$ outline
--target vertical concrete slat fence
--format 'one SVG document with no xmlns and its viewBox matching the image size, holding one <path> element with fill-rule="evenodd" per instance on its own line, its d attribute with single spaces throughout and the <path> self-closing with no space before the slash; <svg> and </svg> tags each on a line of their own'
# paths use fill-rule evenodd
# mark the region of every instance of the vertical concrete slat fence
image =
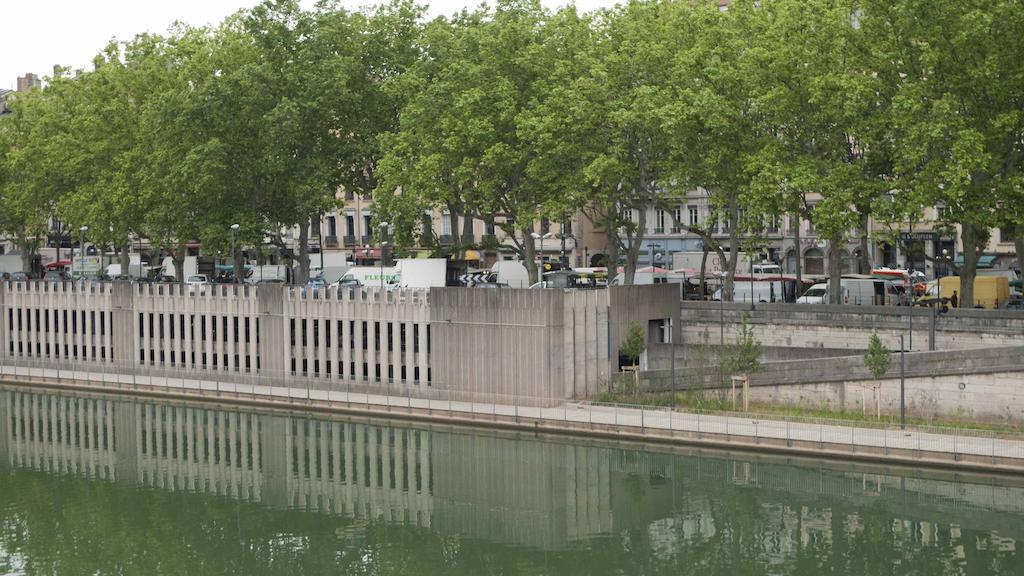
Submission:
<svg viewBox="0 0 1024 576">
<path fill-rule="evenodd" d="M 607 290 L 486 290 L 458 288 L 406 289 L 312 289 L 280 286 L 188 286 L 168 284 L 0 282 L 0 376 L 43 376 L 78 380 L 101 379 L 122 384 L 167 386 L 171 379 L 230 385 L 281 386 L 309 393 L 309 389 L 372 393 L 393 396 L 526 405 L 555 405 L 567 399 L 591 397 L 605 389 L 618 367 L 618 348 L 633 322 L 640 322 L 651 337 L 661 333 L 655 329 L 678 316 L 678 298 L 670 285 L 613 287 Z M 673 339 L 678 338 L 679 322 L 672 321 Z"/>
</svg>

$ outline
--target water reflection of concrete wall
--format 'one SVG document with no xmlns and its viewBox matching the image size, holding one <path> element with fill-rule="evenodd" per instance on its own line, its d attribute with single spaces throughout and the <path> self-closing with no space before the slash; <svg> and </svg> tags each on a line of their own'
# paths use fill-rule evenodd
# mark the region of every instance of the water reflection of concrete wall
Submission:
<svg viewBox="0 0 1024 576">
<path fill-rule="evenodd" d="M 851 471 L 849 467 L 742 461 L 717 453 L 669 454 L 496 432 L 434 431 L 351 420 L 331 420 L 284 414 L 260 414 L 203 407 L 0 390 L 0 464 L 170 490 L 215 494 L 263 504 L 430 528 L 440 534 L 556 550 L 598 536 L 644 533 L 654 554 L 667 554 L 681 544 L 710 542 L 751 526 L 771 536 L 756 540 L 756 554 L 771 564 L 783 564 L 804 548 L 832 548 L 834 540 L 862 534 L 874 511 L 893 515 L 892 534 L 915 545 L 954 540 L 962 529 L 990 534 L 965 546 L 1007 547 L 1024 538 L 1024 488 L 1021 483 L 987 484 Z"/>
</svg>

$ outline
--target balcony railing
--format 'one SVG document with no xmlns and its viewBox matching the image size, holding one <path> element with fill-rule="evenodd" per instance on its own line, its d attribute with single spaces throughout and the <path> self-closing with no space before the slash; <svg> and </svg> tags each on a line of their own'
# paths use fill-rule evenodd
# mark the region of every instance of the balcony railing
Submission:
<svg viewBox="0 0 1024 576">
<path fill-rule="evenodd" d="M 443 245 L 450 245 L 454 242 L 451 234 L 443 234 L 439 236 L 439 243 Z"/>
<path fill-rule="evenodd" d="M 353 235 L 347 235 L 343 236 L 343 245 L 346 246 L 355 246 L 356 242 L 355 236 Z"/>
<path fill-rule="evenodd" d="M 338 236 L 324 236 L 324 244 L 326 247 L 330 247 L 334 248 L 338 247 Z"/>
<path fill-rule="evenodd" d="M 361 238 L 361 245 L 365 246 L 370 245 L 373 239 L 374 238 L 370 235 L 363 235 Z"/>
</svg>

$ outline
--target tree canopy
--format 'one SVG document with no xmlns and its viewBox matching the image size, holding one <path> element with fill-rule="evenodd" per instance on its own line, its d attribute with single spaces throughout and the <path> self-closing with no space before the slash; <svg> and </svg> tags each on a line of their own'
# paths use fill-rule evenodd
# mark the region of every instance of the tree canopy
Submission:
<svg viewBox="0 0 1024 576">
<path fill-rule="evenodd" d="M 119 251 L 131 237 L 146 237 L 161 252 L 180 259 L 189 241 L 224 254 L 236 223 L 241 245 L 286 247 L 283 231 L 298 228 L 299 279 L 309 272 L 307 245 L 320 217 L 342 203 L 340 191 L 374 198 L 379 221 L 391 222 L 397 249 L 438 245 L 424 214 L 443 214 L 452 233 L 447 255 L 471 247 L 473 221 L 484 221 L 502 234 L 536 279 L 534 235 L 541 220 L 568 221 L 581 212 L 608 240 L 609 267 L 624 266 L 626 283 L 636 271 L 650 206 L 673 212 L 680 195 L 696 189 L 706 195 L 708 214 L 699 224 L 674 218 L 673 227 L 693 233 L 726 262 L 725 298 L 729 298 L 739 254 L 763 243 L 766 220 L 787 217 L 809 219 L 827 244 L 835 282 L 841 245 L 858 241 L 866 259 L 869 219 L 899 224 L 920 219 L 928 207 L 942 206 L 943 225 L 959 231 L 964 247 L 961 294 L 970 305 L 975 268 L 993 227 L 1024 236 L 1021 158 L 1024 146 L 1024 71 L 1018 62 L 1024 36 L 1024 14 L 1011 0 L 733 0 L 724 11 L 717 1 L 673 2 L 638 0 L 595 12 L 545 8 L 537 0 L 504 0 L 427 21 L 422 7 L 404 0 L 352 13 L 329 1 L 304 10 L 296 0 L 267 0 L 208 29 L 175 25 L 164 35 L 144 34 L 102 47 L 89 70 L 60 70 L 39 90 L 12 98 L 12 113 L 0 117 L 0 226 L 28 256 L 38 250 L 53 216 L 73 227 L 88 226 L 90 239 Z"/>
</svg>

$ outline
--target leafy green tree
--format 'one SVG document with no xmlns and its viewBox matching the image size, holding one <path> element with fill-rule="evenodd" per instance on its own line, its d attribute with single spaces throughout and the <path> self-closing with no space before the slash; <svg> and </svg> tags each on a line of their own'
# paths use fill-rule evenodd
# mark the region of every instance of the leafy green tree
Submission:
<svg viewBox="0 0 1024 576">
<path fill-rule="evenodd" d="M 960 271 L 960 300 L 965 308 L 972 305 L 977 264 L 988 243 L 990 227 L 1006 223 L 1006 216 L 1017 219 L 1022 187 L 1021 158 L 1024 129 L 1024 74 L 1018 62 L 1024 46 L 1024 17 L 1017 2 L 1005 0 L 959 3 L 904 0 L 894 3 L 872 0 L 863 4 L 865 15 L 878 14 L 890 31 L 887 37 L 893 61 L 898 64 L 898 91 L 894 100 L 893 133 L 899 144 L 897 158 L 900 192 L 907 196 L 910 209 L 943 204 L 950 219 L 959 226 L 964 258 Z"/>
<path fill-rule="evenodd" d="M 872 375 L 876 380 L 882 377 L 887 373 L 891 363 L 891 352 L 884 344 L 876 332 L 870 336 L 868 349 L 864 357 L 865 366 L 869 369 Z"/>
<path fill-rule="evenodd" d="M 383 140 L 389 151 L 380 162 L 381 184 L 374 198 L 393 215 L 400 217 L 407 231 L 419 223 L 424 209 L 448 210 L 453 236 L 469 235 L 474 218 L 487 220 L 503 231 L 513 250 L 521 257 L 533 281 L 539 276 L 535 265 L 534 224 L 545 212 L 546 201 L 552 192 L 531 177 L 529 147 L 520 129 L 551 62 L 545 49 L 543 24 L 548 15 L 536 1 L 502 1 L 492 10 L 483 7 L 474 12 L 464 12 L 450 21 L 440 19 L 429 25 L 424 33 L 428 51 L 411 70 L 409 101 L 402 110 L 398 129 Z M 411 243 L 414 235 L 407 232 L 398 239 Z M 461 234 L 457 225 L 461 215 L 463 227 Z"/>
<path fill-rule="evenodd" d="M 66 168 L 72 159 L 62 155 L 61 130 L 71 119 L 66 108 L 67 94 L 55 87 L 45 91 L 34 90 L 27 94 L 19 94 L 9 102 L 11 114 L 0 118 L 0 207 L 0 229 L 10 235 L 22 256 L 22 268 L 30 272 L 32 262 L 47 234 L 49 222 L 68 182 L 75 176 Z"/>
<path fill-rule="evenodd" d="M 868 349 L 864 357 L 864 362 L 870 371 L 875 381 L 871 386 L 873 390 L 876 410 L 876 416 L 880 418 L 881 407 L 880 396 L 880 383 L 877 381 L 881 378 L 888 372 L 891 362 L 891 352 L 884 344 L 876 333 L 873 333 L 869 340 L 869 344 Z"/>
<path fill-rule="evenodd" d="M 703 225 L 692 225 L 688 222 L 674 222 L 676 226 L 700 236 L 708 249 L 716 252 L 724 266 L 723 300 L 731 301 L 739 256 L 763 228 L 762 207 L 753 202 L 751 167 L 765 145 L 767 134 L 758 109 L 757 98 L 764 86 L 756 82 L 759 73 L 751 68 L 761 63 L 751 57 L 766 26 L 763 10 L 750 3 L 738 2 L 724 12 L 708 3 L 697 4 L 695 9 L 680 8 L 693 30 L 692 39 L 677 55 L 672 82 L 677 89 L 670 115 L 674 138 L 672 177 L 665 184 L 674 183 L 677 191 L 696 189 L 705 191 L 710 213 Z M 711 234 L 715 223 L 721 223 L 729 235 L 724 244 Z"/>
<path fill-rule="evenodd" d="M 723 352 L 722 365 L 725 372 L 730 375 L 749 374 L 756 372 L 760 369 L 761 346 L 755 335 L 753 326 L 749 325 L 749 314 L 743 313 L 740 326 L 736 329 L 735 344 Z"/>
<path fill-rule="evenodd" d="M 756 65 L 749 68 L 761 86 L 755 106 L 761 113 L 772 137 L 765 148 L 756 177 L 769 206 L 805 217 L 809 216 L 820 236 L 827 240 L 831 303 L 840 303 L 841 253 L 851 231 L 861 227 L 862 251 L 866 253 L 866 224 L 876 202 L 892 188 L 891 103 L 897 74 L 891 62 L 875 55 L 882 24 L 874 18 L 865 18 L 858 3 L 847 1 L 809 0 L 805 2 L 772 2 L 754 10 L 764 11 L 771 23 L 759 37 L 764 47 L 755 54 Z M 811 205 L 812 194 L 821 197 Z"/>
<path fill-rule="evenodd" d="M 646 349 L 646 339 L 643 328 L 640 323 L 635 321 L 630 324 L 626 337 L 620 345 L 620 353 L 631 362 L 633 366 L 636 366 L 640 357 Z"/>
</svg>

